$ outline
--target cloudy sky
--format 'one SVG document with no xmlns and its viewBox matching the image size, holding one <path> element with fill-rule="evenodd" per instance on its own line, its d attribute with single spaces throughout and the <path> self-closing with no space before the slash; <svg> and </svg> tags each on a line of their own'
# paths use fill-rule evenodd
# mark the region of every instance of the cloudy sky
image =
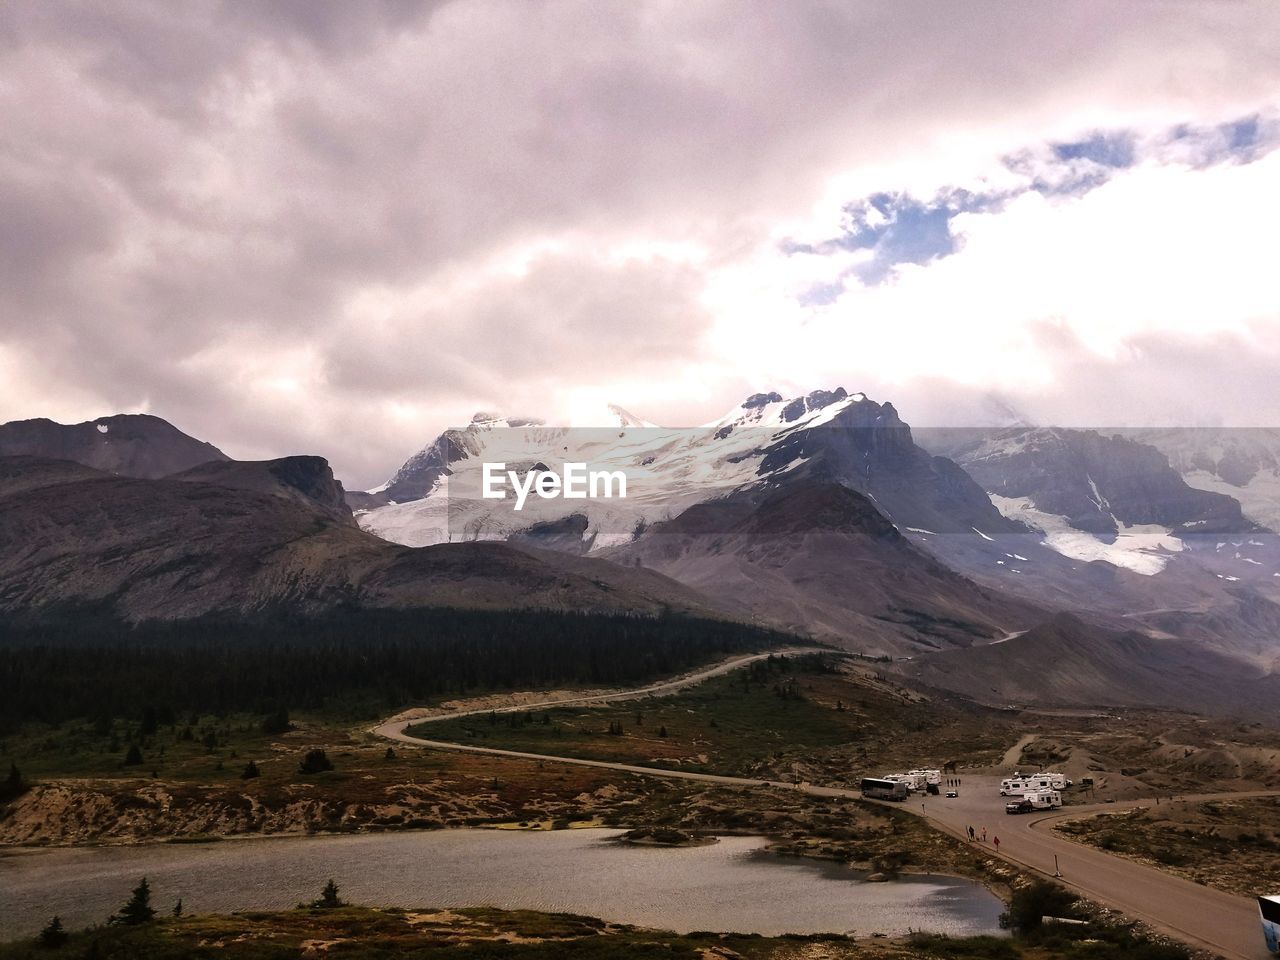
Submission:
<svg viewBox="0 0 1280 960">
<path fill-rule="evenodd" d="M 1224 0 L 1141 2 L 621 2 L 273 0 L 266 2 L 8 0 L 0 19 L 0 421 L 46 415 L 67 423 L 115 412 L 153 412 L 240 458 L 322 453 L 349 485 L 372 486 L 433 435 L 483 409 L 585 423 L 608 401 L 662 423 L 711 421 L 752 391 L 842 386 L 893 402 L 912 423 L 986 422 L 1011 407 L 1034 419 L 1081 424 L 1280 424 L 1280 289 L 1276 237 L 1280 205 L 1280 4 Z"/>
</svg>

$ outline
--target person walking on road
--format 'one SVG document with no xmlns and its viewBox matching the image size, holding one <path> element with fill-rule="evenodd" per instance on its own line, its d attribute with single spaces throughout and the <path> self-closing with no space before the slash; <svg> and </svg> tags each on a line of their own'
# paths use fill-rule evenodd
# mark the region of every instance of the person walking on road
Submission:
<svg viewBox="0 0 1280 960">
<path fill-rule="evenodd" d="M 998 854 L 1000 843 L 998 836 L 993 837 L 993 842 L 995 850 Z"/>
<path fill-rule="evenodd" d="M 983 826 L 982 831 L 982 842 L 987 842 L 987 828 Z"/>
</svg>

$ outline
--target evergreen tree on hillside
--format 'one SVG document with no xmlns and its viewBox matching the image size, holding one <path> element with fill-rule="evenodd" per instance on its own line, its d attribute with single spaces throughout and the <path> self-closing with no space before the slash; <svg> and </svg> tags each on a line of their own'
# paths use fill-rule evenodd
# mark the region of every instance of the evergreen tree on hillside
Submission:
<svg viewBox="0 0 1280 960">
<path fill-rule="evenodd" d="M 150 905 L 151 893 L 148 881 L 144 876 L 138 885 L 132 892 L 130 899 L 121 910 L 119 914 L 109 918 L 108 923 L 126 925 L 140 925 L 152 921 L 156 911 Z"/>
<path fill-rule="evenodd" d="M 131 743 L 127 751 L 122 765 L 129 766 L 134 766 L 141 765 L 144 761 L 142 753 L 139 747 L 136 743 Z"/>
<path fill-rule="evenodd" d="M 185 713 L 173 736 L 183 742 L 202 740 L 211 752 L 223 745 L 224 733 L 202 727 L 201 719 L 254 711 L 274 730 L 288 720 L 290 710 L 326 710 L 341 699 L 375 713 L 385 705 L 406 704 L 434 696 L 463 695 L 478 688 L 519 688 L 529 685 L 621 686 L 671 674 L 731 654 L 786 642 L 790 637 L 740 624 L 687 617 L 434 609 L 406 611 L 339 610 L 312 617 L 274 617 L 261 621 L 192 620 L 177 624 L 126 625 L 104 617 L 10 628 L 0 660 L 0 725 L 34 721 L 56 724 L 79 717 L 97 717 L 99 737 L 118 737 L 109 753 L 128 749 L 127 726 L 112 718 L 131 717 L 141 748 L 175 717 L 166 704 L 181 703 Z M 136 700 L 138 690 L 146 690 L 151 712 Z"/>
<path fill-rule="evenodd" d="M 27 790 L 27 786 L 14 762 L 11 762 L 10 770 L 6 779 L 0 786 L 0 802 L 5 802 L 15 799 Z"/>
<path fill-rule="evenodd" d="M 54 916 L 41 931 L 37 939 L 40 946 L 47 948 L 57 948 L 62 946 L 69 940 L 69 936 L 65 930 L 60 917 Z"/>
<path fill-rule="evenodd" d="M 341 907 L 345 905 L 339 896 L 339 888 L 331 877 L 326 884 L 319 899 L 313 901 L 312 906 L 317 908 L 330 909 Z"/>
</svg>

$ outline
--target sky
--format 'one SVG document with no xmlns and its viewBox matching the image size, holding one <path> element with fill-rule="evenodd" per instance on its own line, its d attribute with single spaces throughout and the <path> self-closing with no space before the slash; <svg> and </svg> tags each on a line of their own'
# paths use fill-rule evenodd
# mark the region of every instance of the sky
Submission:
<svg viewBox="0 0 1280 960">
<path fill-rule="evenodd" d="M 984 425 L 1007 415 L 1072 425 L 1280 425 L 1280 296 L 1274 236 L 1280 213 L 1280 6 L 1268 0 L 861 2 L 379 0 L 236 2 L 8 0 L 0 19 L 0 422 L 42 416 L 70 423 L 119 412 L 151 412 L 240 459 L 319 453 L 350 487 L 372 487 L 437 434 L 483 410 L 588 426 L 610 402 L 668 426 L 709 422 L 757 390 L 796 394 L 838 386 L 892 402 L 911 424 Z"/>
</svg>

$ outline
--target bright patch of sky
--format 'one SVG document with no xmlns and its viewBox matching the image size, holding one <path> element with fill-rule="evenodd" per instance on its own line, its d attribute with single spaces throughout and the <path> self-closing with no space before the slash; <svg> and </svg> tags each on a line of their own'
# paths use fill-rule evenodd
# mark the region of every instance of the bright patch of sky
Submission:
<svg viewBox="0 0 1280 960">
<path fill-rule="evenodd" d="M 994 401 L 1033 423 L 1178 425 L 1219 423 L 1271 425 L 1279 414 L 1266 370 L 1275 364 L 1280 300 L 1270 275 L 1271 225 L 1280 215 L 1280 127 L 1274 113 L 1251 112 L 1235 120 L 1084 131 L 950 165 L 945 156 L 859 176 L 856 189 L 833 195 L 806 220 L 795 220 L 744 262 L 724 264 L 711 274 L 703 303 L 718 321 L 708 341 L 749 383 L 798 392 L 813 384 L 839 383 L 894 402 L 911 424 L 986 424 Z"/>
<path fill-rule="evenodd" d="M 1115 173 L 1142 164 L 1191 164 L 1201 167 L 1230 162 L 1253 163 L 1280 144 L 1280 120 L 1253 115 L 1210 127 L 1181 125 L 1144 138 L 1133 130 L 1097 131 L 1075 140 L 1048 143 L 1003 158 L 1002 162 L 1016 182 L 992 189 L 946 186 L 930 197 L 921 198 L 904 191 L 878 192 L 845 205 L 839 234 L 812 244 L 786 239 L 780 245 L 784 253 L 825 255 L 848 251 L 863 251 L 868 255 L 843 269 L 836 279 L 816 283 L 797 294 L 800 304 L 821 307 L 836 302 L 850 277 L 865 285 L 876 285 L 891 279 L 903 264 L 921 266 L 956 253 L 964 239 L 956 224 L 964 215 L 999 210 L 1010 200 L 1028 192 L 1048 197 L 1079 197 L 1109 182 Z"/>
</svg>

